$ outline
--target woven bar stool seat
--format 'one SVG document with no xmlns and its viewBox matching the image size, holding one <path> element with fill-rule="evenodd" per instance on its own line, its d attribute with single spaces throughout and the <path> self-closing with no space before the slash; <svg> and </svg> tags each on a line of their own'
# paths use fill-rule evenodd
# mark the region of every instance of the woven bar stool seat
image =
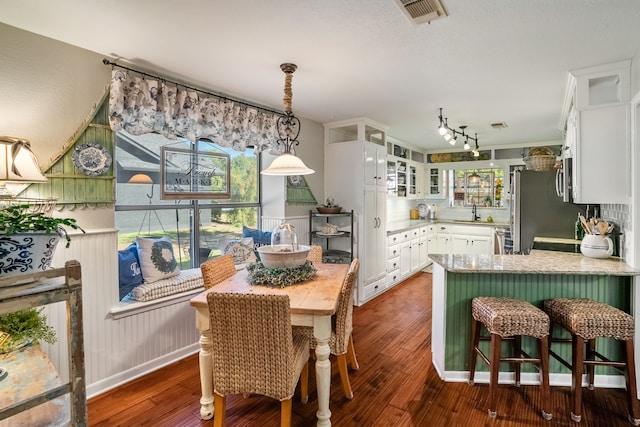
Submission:
<svg viewBox="0 0 640 427">
<path fill-rule="evenodd" d="M 640 425 L 640 407 L 636 398 L 637 394 L 634 355 L 634 320 L 632 316 L 619 309 L 604 303 L 589 299 L 556 298 L 544 302 L 544 310 L 549 314 L 551 321 L 551 334 L 553 338 L 553 326 L 557 324 L 566 329 L 572 336 L 572 363 L 570 364 L 553 351 L 549 353 L 572 371 L 573 408 L 571 414 L 571 418 L 578 423 L 581 419 L 582 405 L 581 399 L 582 389 L 582 377 L 585 365 L 587 369 L 588 389 L 594 389 L 595 366 L 609 366 L 617 368 L 624 372 L 627 391 L 627 396 L 629 408 L 629 421 L 635 425 Z M 596 339 L 606 337 L 624 342 L 624 361 L 612 361 L 596 351 Z M 567 341 L 552 338 L 551 342 L 562 342 Z"/>
<path fill-rule="evenodd" d="M 503 362 L 515 364 L 515 374 L 516 386 L 520 386 L 520 364 L 525 363 L 531 363 L 539 367 L 541 375 L 541 394 L 542 398 L 541 411 L 543 418 L 547 420 L 551 420 L 548 359 L 548 339 L 550 320 L 546 313 L 527 302 L 518 299 L 498 297 L 477 297 L 472 300 L 471 348 L 470 361 L 470 372 L 469 383 L 473 386 L 476 362 L 478 354 L 489 365 L 490 373 L 489 407 L 488 412 L 491 419 L 497 416 L 495 397 L 498 380 L 499 364 Z M 534 358 L 526 354 L 521 347 L 521 336 L 530 336 L 538 339 L 539 351 L 539 358 Z M 489 359 L 479 348 L 481 324 L 489 331 L 491 341 Z M 514 343 L 513 357 L 501 357 L 500 352 L 502 339 L 512 338 Z"/>
</svg>

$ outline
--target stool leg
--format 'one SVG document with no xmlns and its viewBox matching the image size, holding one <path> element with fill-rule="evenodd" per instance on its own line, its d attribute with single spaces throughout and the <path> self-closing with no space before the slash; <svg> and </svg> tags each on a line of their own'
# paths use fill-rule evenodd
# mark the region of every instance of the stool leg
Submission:
<svg viewBox="0 0 640 427">
<path fill-rule="evenodd" d="M 571 413 L 571 418 L 573 421 L 580 422 L 581 418 L 581 410 L 582 404 L 581 400 L 582 396 L 582 379 L 585 343 L 583 338 L 575 334 L 572 335 L 573 347 L 572 351 L 573 355 L 572 358 L 574 363 L 572 365 L 573 370 L 572 375 L 573 406 L 574 408 Z"/>
<path fill-rule="evenodd" d="M 522 348 L 521 343 L 523 338 L 519 335 L 514 337 L 514 347 L 513 351 L 514 353 L 514 357 L 518 358 L 522 357 Z M 521 363 L 515 363 L 515 386 L 518 387 L 521 385 Z"/>
<path fill-rule="evenodd" d="M 587 340 L 587 344 L 586 355 L 585 360 L 595 360 L 596 339 L 591 339 Z M 588 389 L 590 390 L 594 390 L 595 366 L 595 365 L 591 364 L 587 365 L 587 369 Z"/>
<path fill-rule="evenodd" d="M 541 404 L 542 408 L 542 415 L 545 420 L 552 420 L 550 392 L 549 375 L 549 352 L 550 336 L 544 336 L 539 341 L 539 354 L 540 360 L 541 382 L 541 396 L 542 400 Z"/>
<path fill-rule="evenodd" d="M 469 385 L 474 385 L 474 380 L 477 357 L 477 353 L 476 349 L 479 344 L 480 336 L 481 329 L 478 321 L 472 318 L 471 331 L 471 345 L 469 361 Z"/>
<path fill-rule="evenodd" d="M 496 418 L 497 414 L 495 396 L 498 385 L 498 377 L 500 362 L 500 353 L 502 337 L 497 334 L 491 334 L 490 365 L 490 376 L 489 399 L 489 407 L 488 414 L 490 418 Z"/>
<path fill-rule="evenodd" d="M 626 365 L 625 374 L 627 393 L 629 408 L 629 420 L 632 424 L 637 426 L 640 425 L 640 410 L 637 395 L 636 377 L 635 368 L 633 339 L 624 341 Z"/>
</svg>

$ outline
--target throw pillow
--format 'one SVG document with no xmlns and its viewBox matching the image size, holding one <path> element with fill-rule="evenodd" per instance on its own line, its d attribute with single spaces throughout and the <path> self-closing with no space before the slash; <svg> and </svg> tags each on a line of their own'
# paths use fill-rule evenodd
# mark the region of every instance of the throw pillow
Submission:
<svg viewBox="0 0 640 427">
<path fill-rule="evenodd" d="M 180 271 L 178 264 L 175 258 L 171 241 L 166 235 L 161 238 L 156 239 L 140 237 L 136 237 L 137 251 L 143 278 L 145 283 L 152 283 L 162 279 L 178 275 Z"/>
<path fill-rule="evenodd" d="M 243 238 L 247 238 L 249 237 L 253 238 L 254 244 L 255 246 L 270 245 L 271 243 L 271 239 L 272 233 L 251 228 L 243 226 Z"/>
<path fill-rule="evenodd" d="M 121 300 L 136 286 L 143 282 L 143 278 L 138 260 L 137 249 L 136 243 L 134 242 L 125 249 L 118 251 L 119 286 L 119 299 Z"/>
<path fill-rule="evenodd" d="M 232 254 L 234 262 L 234 264 L 242 264 L 254 262 L 257 260 L 254 251 L 254 242 L 252 238 L 243 238 L 238 240 L 226 240 L 222 242 L 220 247 L 224 255 L 225 254 Z"/>
</svg>

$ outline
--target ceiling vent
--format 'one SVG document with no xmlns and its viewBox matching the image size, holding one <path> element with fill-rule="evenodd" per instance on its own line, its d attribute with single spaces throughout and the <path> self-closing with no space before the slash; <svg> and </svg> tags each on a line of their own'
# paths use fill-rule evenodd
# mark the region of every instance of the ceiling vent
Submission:
<svg viewBox="0 0 640 427">
<path fill-rule="evenodd" d="M 447 14 L 439 0 L 394 0 L 413 24 L 429 23 L 434 20 L 446 17 Z"/>
</svg>

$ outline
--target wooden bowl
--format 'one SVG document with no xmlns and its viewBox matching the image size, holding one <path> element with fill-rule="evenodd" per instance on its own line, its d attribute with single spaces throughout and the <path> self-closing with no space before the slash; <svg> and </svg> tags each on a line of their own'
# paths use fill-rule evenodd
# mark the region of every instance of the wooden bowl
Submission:
<svg viewBox="0 0 640 427">
<path fill-rule="evenodd" d="M 342 208 L 343 207 L 317 207 L 317 211 L 322 214 L 336 214 L 341 212 Z"/>
</svg>

